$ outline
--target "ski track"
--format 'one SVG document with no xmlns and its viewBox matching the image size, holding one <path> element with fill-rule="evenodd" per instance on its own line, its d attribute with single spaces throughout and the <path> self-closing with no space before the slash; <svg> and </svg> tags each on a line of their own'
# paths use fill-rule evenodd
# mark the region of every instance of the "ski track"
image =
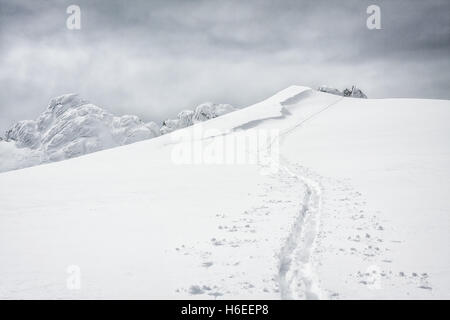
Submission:
<svg viewBox="0 0 450 320">
<path fill-rule="evenodd" d="M 309 169 L 302 167 L 296 172 L 290 169 L 292 166 L 287 160 L 280 155 L 280 169 L 286 172 L 289 176 L 294 177 L 303 183 L 306 191 L 298 214 L 287 237 L 284 245 L 279 254 L 278 280 L 282 299 L 321 299 L 325 297 L 320 287 L 319 280 L 315 273 L 311 255 L 314 251 L 316 245 L 315 240 L 319 230 L 319 226 L 322 201 L 321 197 L 322 193 L 322 188 L 319 182 L 319 177 Z M 281 133 L 280 137 L 284 136 L 299 128 L 306 122 L 340 102 L 344 98 L 339 98 L 297 124 Z M 275 138 L 268 146 L 270 148 L 273 143 L 280 138 Z"/>
<path fill-rule="evenodd" d="M 312 255 L 316 247 L 316 239 L 319 232 L 320 217 L 322 204 L 322 186 L 320 182 L 323 178 L 306 167 L 291 163 L 280 155 L 278 159 L 269 159 L 279 165 L 280 172 L 276 175 L 281 182 L 289 178 L 299 182 L 305 188 L 305 194 L 300 204 L 300 208 L 277 255 L 278 262 L 277 273 L 273 279 L 278 285 L 278 289 L 281 299 L 322 299 L 328 297 L 320 287 L 320 282 L 315 272 L 314 263 Z M 342 100 L 339 98 L 291 127 L 287 128 L 265 146 L 260 146 L 258 152 L 263 152 L 270 149 L 274 143 L 299 128 L 305 123 Z M 190 291 L 190 295 L 207 293 L 202 288 L 215 288 L 215 290 L 225 290 L 219 286 L 202 286 L 196 285 L 189 288 L 180 288 L 179 293 Z M 227 244 L 225 239 L 220 244 Z M 193 291 L 197 287 L 202 290 Z M 215 298 L 223 294 L 218 293 Z M 273 155 L 269 151 L 267 155 Z M 263 170 L 264 165 L 260 164 Z M 264 282 L 270 281 L 266 279 Z"/>
<path fill-rule="evenodd" d="M 305 176 L 311 174 L 307 168 L 300 168 L 304 173 L 295 174 L 289 167 L 286 160 L 283 159 L 283 164 L 280 165 L 281 169 L 291 176 L 302 182 L 305 187 L 305 194 L 298 214 L 287 237 L 284 245 L 279 254 L 279 261 L 278 278 L 280 289 L 281 299 L 319 299 L 323 298 L 323 294 L 320 288 L 318 279 L 314 272 L 313 263 L 311 259 L 311 254 L 314 250 L 315 246 L 315 239 L 318 232 L 321 207 L 321 186 L 314 180 Z"/>
</svg>

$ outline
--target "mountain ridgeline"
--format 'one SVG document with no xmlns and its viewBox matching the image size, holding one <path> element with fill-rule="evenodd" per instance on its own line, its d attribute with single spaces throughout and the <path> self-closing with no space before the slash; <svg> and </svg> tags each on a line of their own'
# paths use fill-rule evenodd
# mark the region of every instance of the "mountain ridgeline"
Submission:
<svg viewBox="0 0 450 320">
<path fill-rule="evenodd" d="M 192 110 L 183 110 L 174 118 L 165 120 L 161 126 L 152 121 L 146 122 L 134 115 L 115 116 L 104 109 L 85 100 L 76 94 L 65 94 L 50 100 L 49 104 L 42 114 L 35 120 L 23 120 L 16 123 L 6 132 L 4 137 L 0 137 L 0 172 L 32 166 L 44 163 L 63 160 L 102 150 L 132 143 L 156 137 L 238 110 L 238 109 L 228 104 L 218 104 L 210 102 L 202 103 Z M 361 90 L 354 86 L 343 91 L 325 86 L 320 86 L 318 91 L 346 97 L 363 98 L 368 98 Z"/>
<path fill-rule="evenodd" d="M 164 121 L 161 127 L 153 121 L 145 122 L 135 115 L 115 116 L 104 109 L 85 100 L 76 94 L 66 94 L 52 99 L 42 114 L 35 120 L 23 120 L 16 123 L 6 131 L 5 136 L 0 139 L 0 172 L 32 166 L 39 164 L 67 159 L 102 150 L 132 143 L 156 137 L 193 124 L 211 119 L 236 110 L 233 106 L 226 104 L 216 104 L 208 102 L 199 105 L 193 110 L 184 110 L 179 113 L 176 118 Z"/>
</svg>

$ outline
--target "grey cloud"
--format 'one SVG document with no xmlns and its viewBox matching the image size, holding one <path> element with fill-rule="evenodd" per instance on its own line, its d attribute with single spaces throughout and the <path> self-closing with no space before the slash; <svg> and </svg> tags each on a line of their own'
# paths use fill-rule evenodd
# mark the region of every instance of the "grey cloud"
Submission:
<svg viewBox="0 0 450 320">
<path fill-rule="evenodd" d="M 377 0 L 323 1 L 280 0 L 276 1 L 132 1 L 106 0 L 88 1 L 0 0 L 0 131 L 4 130 L 15 121 L 37 117 L 51 97 L 69 92 L 78 92 L 85 98 L 118 114 L 136 114 L 147 120 L 160 121 L 184 109 L 207 100 L 243 106 L 255 102 L 291 84 L 316 85 L 326 84 L 342 87 L 356 83 L 371 97 L 413 97 L 450 99 L 450 66 L 448 59 L 450 42 L 449 1 L 429 1 Z M 81 6 L 82 13 L 82 31 L 68 31 L 65 26 L 67 5 L 75 3 Z M 366 7 L 372 3 L 380 4 L 383 30 L 371 31 L 366 28 Z"/>
</svg>

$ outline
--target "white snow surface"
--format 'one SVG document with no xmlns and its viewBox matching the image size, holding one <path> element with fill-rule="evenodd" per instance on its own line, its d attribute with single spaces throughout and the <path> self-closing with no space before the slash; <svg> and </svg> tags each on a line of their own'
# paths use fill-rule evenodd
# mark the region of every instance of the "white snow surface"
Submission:
<svg viewBox="0 0 450 320">
<path fill-rule="evenodd" d="M 449 137 L 450 101 L 439 100 L 399 99 L 358 99 L 341 97 L 299 86 L 292 86 L 257 104 L 159 137 L 71 159 L 0 174 L 0 299 L 60 298 L 128 298 L 293 299 L 450 299 L 449 215 L 450 211 L 450 150 Z M 213 147 L 255 132 L 267 133 L 278 129 L 279 136 L 259 145 L 256 152 L 279 151 L 270 154 L 271 161 L 246 162 L 204 163 Z M 34 125 L 26 124 L 24 128 L 27 144 L 51 142 L 34 136 Z M 180 163 L 177 151 L 193 149 L 193 163 Z M 255 151 L 249 143 L 244 150 L 248 154 Z M 75 288 L 71 285 L 75 276 L 81 286 Z M 279 163 L 276 170 L 267 170 L 273 163 Z"/>
</svg>

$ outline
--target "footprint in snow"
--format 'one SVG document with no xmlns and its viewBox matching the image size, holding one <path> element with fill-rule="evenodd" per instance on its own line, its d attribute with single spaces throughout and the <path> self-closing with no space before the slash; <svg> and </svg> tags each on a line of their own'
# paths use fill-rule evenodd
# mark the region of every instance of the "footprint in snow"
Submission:
<svg viewBox="0 0 450 320">
<path fill-rule="evenodd" d="M 202 267 L 208 268 L 212 266 L 213 264 L 214 263 L 209 261 L 207 262 L 202 263 Z"/>
<path fill-rule="evenodd" d="M 220 246 L 224 245 L 226 241 L 224 240 L 226 239 L 220 240 L 215 239 L 217 238 L 212 238 L 211 241 L 214 246 Z"/>
<path fill-rule="evenodd" d="M 203 294 L 204 292 L 204 290 L 198 285 L 194 285 L 190 286 L 188 291 L 189 291 L 190 294 L 195 295 Z"/>
</svg>

